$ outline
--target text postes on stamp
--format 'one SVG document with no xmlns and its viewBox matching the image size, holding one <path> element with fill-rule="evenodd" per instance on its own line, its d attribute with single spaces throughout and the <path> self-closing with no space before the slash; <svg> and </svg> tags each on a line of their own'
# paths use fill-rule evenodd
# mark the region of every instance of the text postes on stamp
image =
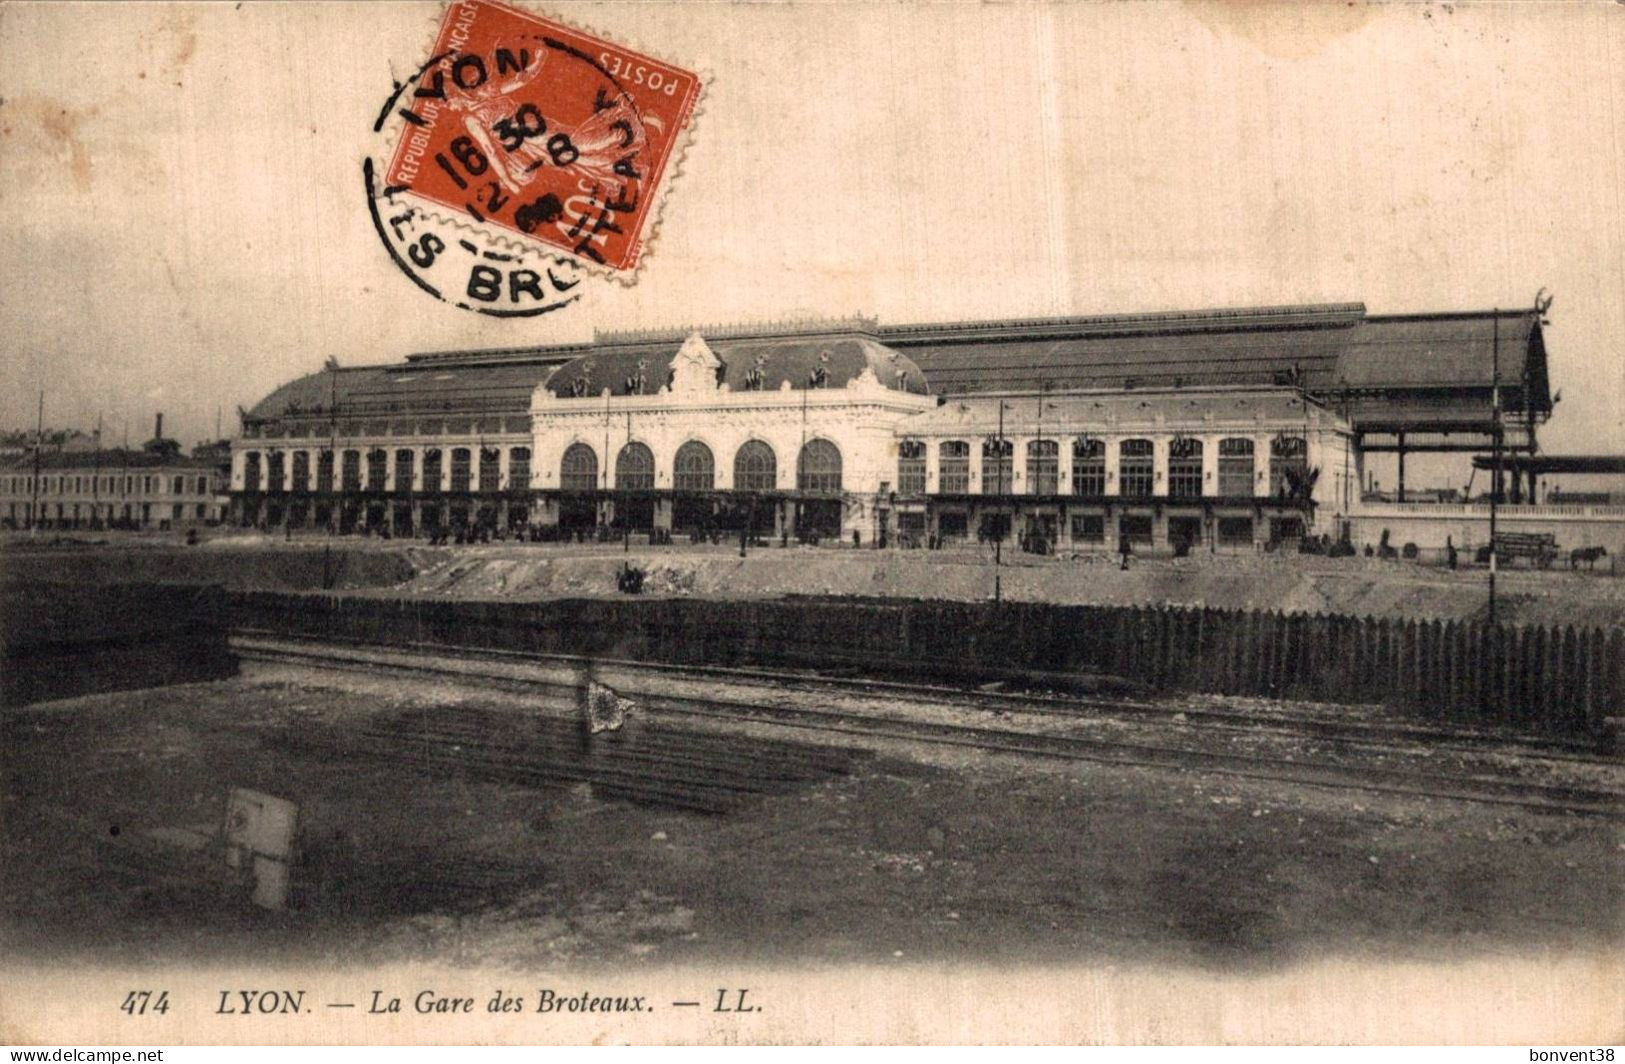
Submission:
<svg viewBox="0 0 1625 1064">
<path fill-rule="evenodd" d="M 477 228 L 504 230 L 524 245 L 543 245 L 616 272 L 631 271 L 636 267 L 673 149 L 697 102 L 701 81 L 695 74 L 537 15 L 488 0 L 469 0 L 449 5 L 427 64 L 394 99 L 394 113 L 404 125 L 384 178 L 389 192 L 422 200 Z"/>
</svg>

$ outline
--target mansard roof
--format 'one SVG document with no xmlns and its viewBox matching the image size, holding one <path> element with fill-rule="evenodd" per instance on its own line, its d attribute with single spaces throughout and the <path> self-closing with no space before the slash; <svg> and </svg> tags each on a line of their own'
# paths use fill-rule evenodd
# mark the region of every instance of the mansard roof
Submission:
<svg viewBox="0 0 1625 1064">
<path fill-rule="evenodd" d="M 1492 382 L 1501 384 L 1503 408 L 1547 414 L 1551 408 L 1541 316 L 1537 309 L 1370 316 L 1362 303 L 1346 303 L 1189 312 L 884 326 L 865 319 L 730 329 L 698 330 L 724 365 L 722 379 L 735 391 L 745 391 L 760 359 L 762 389 L 805 388 L 818 367 L 826 369 L 825 387 L 839 388 L 869 369 L 883 385 L 916 394 L 954 395 L 998 391 L 1293 386 L 1350 406 L 1357 422 L 1411 421 L 1410 407 L 1421 404 L 1428 419 L 1482 420 Z M 325 370 L 285 384 L 244 414 L 247 422 L 299 418 L 357 417 L 527 412 L 533 390 L 545 383 L 555 395 L 624 393 L 641 371 L 643 391 L 653 394 L 665 384 L 673 358 L 691 329 L 658 333 L 600 334 L 592 343 L 417 354 L 396 365 Z"/>
<path fill-rule="evenodd" d="M 839 390 L 868 371 L 885 387 L 915 394 L 929 394 L 926 378 L 911 359 L 865 335 L 853 332 L 710 338 L 701 336 L 721 363 L 720 382 L 736 392 L 749 390 L 776 391 L 787 384 L 793 389 L 819 387 Z M 596 345 L 591 350 L 561 367 L 547 383 L 553 395 L 599 397 L 606 389 L 616 395 L 657 393 L 669 380 L 673 360 L 682 345 L 682 337 L 658 340 Z M 815 375 L 822 371 L 822 380 L 815 384 Z"/>
</svg>

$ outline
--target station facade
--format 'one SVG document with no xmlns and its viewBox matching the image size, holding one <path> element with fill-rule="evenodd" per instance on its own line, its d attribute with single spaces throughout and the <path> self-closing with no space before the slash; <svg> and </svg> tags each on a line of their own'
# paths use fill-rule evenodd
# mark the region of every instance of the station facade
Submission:
<svg viewBox="0 0 1625 1064">
<path fill-rule="evenodd" d="M 1482 441 L 1492 397 L 1515 416 L 1509 446 L 1533 446 L 1534 428 L 1550 411 L 1538 310 L 1377 317 L 1352 304 L 1188 313 L 885 327 L 868 320 L 599 336 L 592 344 L 413 355 L 398 365 L 328 370 L 291 382 L 243 414 L 243 434 L 232 443 L 232 517 L 245 525 L 414 534 L 469 527 L 576 536 L 625 532 L 720 533 L 912 545 L 995 540 L 1039 548 L 1249 548 L 1310 536 L 1349 537 L 1368 451 L 1470 449 Z"/>
</svg>

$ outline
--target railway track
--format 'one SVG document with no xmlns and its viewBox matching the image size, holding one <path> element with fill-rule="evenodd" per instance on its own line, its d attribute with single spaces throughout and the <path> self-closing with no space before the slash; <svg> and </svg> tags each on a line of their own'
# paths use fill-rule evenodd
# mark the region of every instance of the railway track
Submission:
<svg viewBox="0 0 1625 1064">
<path fill-rule="evenodd" d="M 1617 769 L 1619 760 L 1582 752 L 1570 744 L 1397 722 L 1343 722 L 1311 714 L 1272 713 L 1262 720 L 1235 711 L 1178 709 L 1141 700 L 1003 693 L 843 679 L 761 669 L 728 669 L 598 660 L 600 674 L 612 673 L 656 720 L 769 725 L 851 742 L 902 741 L 1059 760 L 1184 770 L 1320 787 L 1500 804 L 1558 813 L 1625 818 L 1625 791 L 1592 782 L 1533 780 L 1517 774 L 1534 765 L 1562 770 Z M 233 648 L 246 659 L 319 668 L 418 676 L 539 696 L 561 711 L 573 704 L 581 659 L 433 645 L 399 647 L 299 638 L 244 630 L 233 636 Z M 1106 721 L 1122 734 L 1081 736 L 1018 728 L 1016 717 L 1041 728 L 1046 717 Z M 1266 747 L 1271 740 L 1310 740 L 1320 749 L 1315 760 L 1299 760 L 1276 751 L 1213 749 L 1215 742 L 1241 739 Z M 1438 750 L 1465 751 L 1485 762 L 1465 772 L 1440 771 L 1430 760 Z M 1183 745 L 1166 741 L 1168 730 L 1157 725 L 1184 713 L 1179 735 L 1196 741 Z M 953 711 L 963 722 L 919 719 L 919 711 L 926 706 Z M 850 703 L 866 701 L 887 707 L 856 709 Z M 704 684 L 704 694 L 673 691 Z"/>
<path fill-rule="evenodd" d="M 759 797 L 784 793 L 847 773 L 864 752 L 802 743 L 756 740 L 650 722 L 589 737 L 573 719 L 537 715 L 517 721 L 511 712 L 462 706 L 446 706 L 387 715 L 360 728 L 333 727 L 280 733 L 278 741 L 283 747 L 354 759 L 382 760 L 432 773 L 457 774 L 525 785 L 590 784 L 597 796 L 710 814 L 730 812 Z"/>
</svg>

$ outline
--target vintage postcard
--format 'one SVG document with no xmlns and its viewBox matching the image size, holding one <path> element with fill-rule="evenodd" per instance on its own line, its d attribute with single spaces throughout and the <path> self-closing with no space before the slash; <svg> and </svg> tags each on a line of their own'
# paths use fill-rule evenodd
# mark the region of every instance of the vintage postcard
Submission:
<svg viewBox="0 0 1625 1064">
<path fill-rule="evenodd" d="M 25 1047 L 679 1044 L 1509 1045 L 1611 1052 L 1625 1031 L 1625 9 L 1621 3 L 905 3 L 245 2 L 0 4 L 0 887 L 0 1042 Z"/>
</svg>

